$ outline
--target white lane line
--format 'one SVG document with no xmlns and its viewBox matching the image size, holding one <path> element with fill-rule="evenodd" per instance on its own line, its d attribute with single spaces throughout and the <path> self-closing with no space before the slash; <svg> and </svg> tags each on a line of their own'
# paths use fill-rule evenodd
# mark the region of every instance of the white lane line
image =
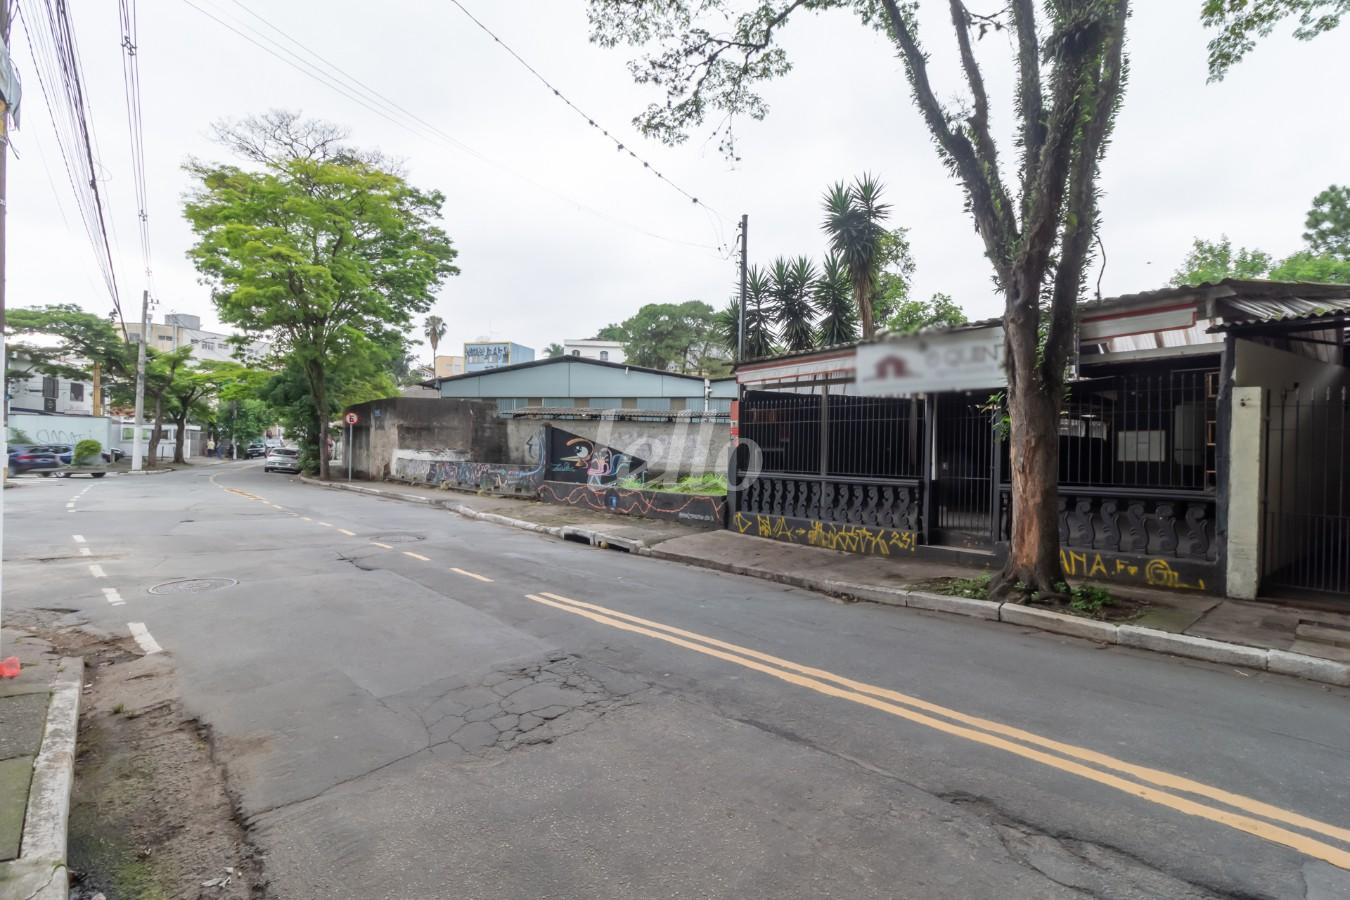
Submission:
<svg viewBox="0 0 1350 900">
<path fill-rule="evenodd" d="M 455 567 L 451 567 L 449 570 L 458 574 L 478 580 L 482 582 L 492 583 L 493 579 Z"/>
<path fill-rule="evenodd" d="M 103 591 L 105 598 L 111 605 L 118 606 L 122 605 L 126 602 L 115 588 L 104 588 Z"/>
<path fill-rule="evenodd" d="M 69 509 L 73 509 L 75 505 L 73 501 L 66 503 L 66 508 Z"/>
<path fill-rule="evenodd" d="M 128 627 L 133 637 L 146 655 L 163 652 L 163 648 L 156 641 L 142 622 L 129 622 Z"/>
<path fill-rule="evenodd" d="M 302 520 L 307 522 L 311 522 L 314 520 L 313 519 L 307 516 L 301 516 Z"/>
<path fill-rule="evenodd" d="M 106 573 L 100 565 L 96 564 L 89 565 L 89 570 L 92 576 L 96 578 L 102 578 L 107 577 Z"/>
<path fill-rule="evenodd" d="M 348 536 L 355 536 L 355 532 L 341 528 L 336 529 L 341 533 Z"/>
<path fill-rule="evenodd" d="M 316 523 L 324 527 L 328 527 L 330 528 L 334 527 L 332 524 L 324 522 L 320 522 Z"/>
<path fill-rule="evenodd" d="M 91 556 L 92 552 L 90 548 L 86 546 L 81 546 L 79 550 L 81 556 Z"/>
<path fill-rule="evenodd" d="M 71 536 L 75 542 L 80 544 L 86 543 L 86 539 L 83 535 L 75 534 Z"/>
<path fill-rule="evenodd" d="M 422 561 L 429 561 L 431 560 L 427 557 L 411 551 L 403 551 L 403 555 Z"/>
<path fill-rule="evenodd" d="M 384 549 L 394 549 L 392 545 L 376 541 L 371 541 L 370 543 L 375 546 L 380 547 Z"/>
</svg>

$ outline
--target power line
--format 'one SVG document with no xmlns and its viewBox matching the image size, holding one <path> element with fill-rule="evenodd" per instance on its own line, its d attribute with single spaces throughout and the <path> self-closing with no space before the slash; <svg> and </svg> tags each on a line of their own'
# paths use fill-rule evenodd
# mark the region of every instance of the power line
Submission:
<svg viewBox="0 0 1350 900">
<path fill-rule="evenodd" d="M 148 282 L 152 274 L 152 259 L 148 218 L 148 195 L 145 165 L 144 136 L 138 57 L 139 46 L 135 0 L 119 0 L 119 13 L 121 28 L 121 45 L 123 49 L 123 71 L 124 93 L 131 148 L 134 190 L 138 213 L 138 228 L 144 273 Z"/>
<path fill-rule="evenodd" d="M 35 14 L 28 2 L 19 7 L 19 15 L 42 93 L 81 218 L 119 321 L 123 320 L 115 266 L 108 231 L 107 205 L 98 188 L 96 154 L 77 47 L 64 0 L 43 0 L 41 9 Z M 40 15 L 44 21 L 32 22 L 33 15 Z"/>
<path fill-rule="evenodd" d="M 553 195 L 581 210 L 620 227 L 663 241 L 721 253 L 723 248 L 664 235 L 606 213 L 559 190 L 534 179 L 481 152 L 400 105 L 389 97 L 363 82 L 246 6 L 235 1 L 240 7 L 319 63 L 311 62 L 255 28 L 238 20 L 230 21 L 192 0 L 183 0 L 188 6 L 309 78 L 419 137 L 446 144 L 539 190 Z"/>
</svg>

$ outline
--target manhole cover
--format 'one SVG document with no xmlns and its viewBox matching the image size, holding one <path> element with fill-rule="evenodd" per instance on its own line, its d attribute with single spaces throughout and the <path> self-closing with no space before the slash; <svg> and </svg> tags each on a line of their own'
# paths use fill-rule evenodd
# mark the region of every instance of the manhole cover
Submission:
<svg viewBox="0 0 1350 900">
<path fill-rule="evenodd" d="M 389 533 L 370 536 L 370 540 L 391 544 L 407 543 L 416 542 L 424 540 L 424 536 L 410 533 Z"/>
<path fill-rule="evenodd" d="M 200 579 L 186 579 L 162 583 L 149 589 L 151 594 L 201 593 L 236 585 L 238 580 L 226 578 L 204 578 Z"/>
</svg>

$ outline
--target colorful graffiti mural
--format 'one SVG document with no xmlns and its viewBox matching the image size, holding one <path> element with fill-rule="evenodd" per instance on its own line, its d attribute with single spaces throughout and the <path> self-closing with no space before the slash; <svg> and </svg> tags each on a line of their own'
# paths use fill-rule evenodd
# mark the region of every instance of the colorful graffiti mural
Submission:
<svg viewBox="0 0 1350 900">
<path fill-rule="evenodd" d="M 627 489 L 614 486 L 600 487 L 544 481 L 539 489 L 540 500 L 602 512 L 673 521 L 702 527 L 719 528 L 725 520 L 726 497 L 682 494 L 666 492 Z"/>
<path fill-rule="evenodd" d="M 500 493 L 521 494 L 535 494 L 543 479 L 544 469 L 542 463 L 534 467 L 466 461 L 434 461 L 429 464 L 426 482 L 437 486 L 441 485 Z"/>
<path fill-rule="evenodd" d="M 918 545 L 917 534 L 911 531 L 880 527 L 836 523 L 757 514 L 738 513 L 733 516 L 731 524 L 739 533 L 837 551 L 869 555 L 889 556 L 900 553 L 913 553 Z"/>
<path fill-rule="evenodd" d="M 597 486 L 611 485 L 645 468 L 647 464 L 645 460 L 557 428 L 550 428 L 548 480 Z"/>
</svg>

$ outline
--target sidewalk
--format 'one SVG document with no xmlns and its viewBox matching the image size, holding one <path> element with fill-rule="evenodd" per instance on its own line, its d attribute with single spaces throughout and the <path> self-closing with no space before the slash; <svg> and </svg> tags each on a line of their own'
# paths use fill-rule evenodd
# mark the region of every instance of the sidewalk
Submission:
<svg viewBox="0 0 1350 900">
<path fill-rule="evenodd" d="M 1112 623 L 1028 606 L 932 594 L 934 579 L 973 577 L 975 571 L 968 567 L 911 558 L 864 556 L 790 544 L 728 531 L 702 529 L 661 521 L 611 515 L 523 499 L 473 494 L 400 484 L 323 482 L 305 477 L 307 483 L 446 508 L 461 515 L 696 566 L 788 584 L 842 598 L 948 612 L 1134 647 L 1289 674 L 1350 687 L 1350 613 L 1333 613 L 1288 605 L 1239 601 L 1205 594 L 1111 586 L 1114 596 L 1148 606 L 1142 614 L 1126 622 Z"/>
<path fill-rule="evenodd" d="M 19 631 L 4 629 L 4 655 L 18 655 L 23 668 L 17 678 L 0 680 L 0 896 L 47 900 L 65 900 L 67 895 L 66 836 L 83 665 L 81 659 L 59 658 L 48 643 Z"/>
</svg>

